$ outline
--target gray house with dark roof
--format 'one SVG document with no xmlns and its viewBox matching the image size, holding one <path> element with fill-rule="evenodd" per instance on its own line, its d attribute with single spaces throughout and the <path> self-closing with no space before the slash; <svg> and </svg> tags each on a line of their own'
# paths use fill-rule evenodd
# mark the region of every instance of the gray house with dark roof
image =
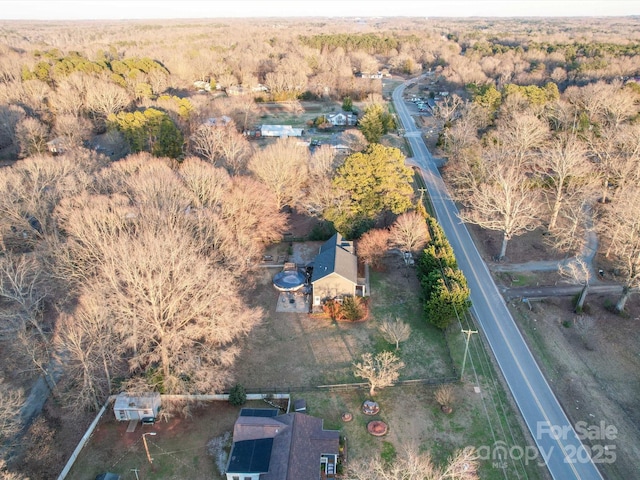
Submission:
<svg viewBox="0 0 640 480">
<path fill-rule="evenodd" d="M 353 242 L 344 240 L 341 234 L 337 233 L 320 247 L 319 254 L 315 257 L 311 281 L 313 288 L 313 306 L 320 306 L 324 300 L 338 298 L 346 296 L 365 295 L 364 285 L 358 285 L 357 258 L 354 251 Z"/>
<path fill-rule="evenodd" d="M 339 450 L 339 431 L 323 430 L 323 420 L 301 413 L 291 413 L 282 415 L 275 409 L 243 409 L 234 426 L 233 443 L 226 471 L 226 480 L 313 480 L 321 478 L 321 472 L 325 472 L 323 478 L 335 478 L 337 461 Z"/>
</svg>

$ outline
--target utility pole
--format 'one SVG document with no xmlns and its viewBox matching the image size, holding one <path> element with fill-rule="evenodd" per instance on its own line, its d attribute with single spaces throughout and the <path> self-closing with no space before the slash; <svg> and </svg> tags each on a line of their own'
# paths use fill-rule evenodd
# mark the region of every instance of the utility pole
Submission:
<svg viewBox="0 0 640 480">
<path fill-rule="evenodd" d="M 140 471 L 136 468 L 132 469 L 129 470 L 133 471 L 136 477 L 136 480 L 139 480 L 138 472 Z"/>
<path fill-rule="evenodd" d="M 420 202 L 422 205 L 423 201 L 423 196 L 426 190 L 425 188 L 419 188 L 416 190 L 420 191 Z"/>
<path fill-rule="evenodd" d="M 464 329 L 460 331 L 465 334 L 466 334 L 466 340 L 465 351 L 463 359 L 463 363 L 461 371 L 460 378 L 462 380 L 464 372 L 468 350 L 469 343 L 471 335 L 476 333 L 477 335 L 478 331 L 469 329 L 464 331 Z"/>
<path fill-rule="evenodd" d="M 143 443 L 144 445 L 147 458 L 150 464 L 153 464 L 153 460 L 150 455 L 150 454 L 146 440 L 146 435 L 150 435 L 155 436 L 157 432 L 147 432 L 142 435 Z"/>
</svg>

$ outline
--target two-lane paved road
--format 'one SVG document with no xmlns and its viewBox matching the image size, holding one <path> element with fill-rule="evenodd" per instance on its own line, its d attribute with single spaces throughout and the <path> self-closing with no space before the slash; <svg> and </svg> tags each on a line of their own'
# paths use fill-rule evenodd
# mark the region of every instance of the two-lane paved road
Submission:
<svg viewBox="0 0 640 480">
<path fill-rule="evenodd" d="M 582 443 L 544 377 L 516 325 L 486 266 L 476 248 L 464 224 L 459 220 L 457 208 L 451 199 L 434 162 L 422 138 L 414 133 L 418 130 L 408 111 L 402 97 L 405 85 L 400 85 L 393 93 L 394 103 L 412 149 L 415 164 L 419 166 L 431 199 L 437 218 L 454 250 L 459 266 L 466 276 L 471 292 L 472 310 L 490 346 L 508 385 L 540 452 L 539 460 L 544 460 L 553 478 L 557 480 L 599 480 L 603 478 L 589 456 L 590 451 Z M 600 453 L 593 451 L 593 459 Z M 612 459 L 599 456 L 605 461 Z"/>
</svg>

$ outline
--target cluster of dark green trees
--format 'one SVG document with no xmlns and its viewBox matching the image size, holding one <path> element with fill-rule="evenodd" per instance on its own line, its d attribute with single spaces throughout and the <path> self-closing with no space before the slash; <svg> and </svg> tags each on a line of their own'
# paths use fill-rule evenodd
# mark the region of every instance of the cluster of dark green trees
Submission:
<svg viewBox="0 0 640 480">
<path fill-rule="evenodd" d="M 429 216 L 426 220 L 430 236 L 429 242 L 419 257 L 417 264 L 417 273 L 421 284 L 423 299 L 423 307 L 427 321 L 444 330 L 459 316 L 466 312 L 470 305 L 469 297 L 470 293 L 466 279 L 457 265 L 454 253 L 442 229 L 435 219 Z"/>
<path fill-rule="evenodd" d="M 31 69 L 24 65 L 20 74 L 23 81 L 37 79 L 50 84 L 75 72 L 92 73 L 98 74 L 104 72 L 108 73 L 112 81 L 125 88 L 128 79 L 134 79 L 140 74 L 146 74 L 156 69 L 166 75 L 170 74 L 168 70 L 158 62 L 150 58 L 142 58 L 134 57 L 118 60 L 108 53 L 102 52 L 98 59 L 94 61 L 87 58 L 79 52 L 75 51 L 65 55 L 58 49 L 52 49 L 44 52 L 36 51 L 33 56 L 42 59 Z"/>
<path fill-rule="evenodd" d="M 393 115 L 389 112 L 381 104 L 373 104 L 366 108 L 363 116 L 358 123 L 361 131 L 369 143 L 379 143 L 382 136 L 388 133 L 396 127 Z"/>
<path fill-rule="evenodd" d="M 125 112 L 120 112 L 116 115 L 112 114 L 108 118 L 109 126 L 118 130 L 122 133 L 130 148 L 132 153 L 147 151 L 158 157 L 179 158 L 183 153 L 184 136 L 166 113 L 153 108 L 148 108 L 143 111 Z"/>
<path fill-rule="evenodd" d="M 300 36 L 300 41 L 302 44 L 312 48 L 323 49 L 328 48 L 332 49 L 341 48 L 348 52 L 356 50 L 364 51 L 371 54 L 387 54 L 393 50 L 397 50 L 402 43 L 417 43 L 420 39 L 415 35 L 407 35 L 400 37 L 393 35 L 382 35 L 370 33 L 364 34 L 339 34 L 325 34 L 309 36 Z"/>
</svg>

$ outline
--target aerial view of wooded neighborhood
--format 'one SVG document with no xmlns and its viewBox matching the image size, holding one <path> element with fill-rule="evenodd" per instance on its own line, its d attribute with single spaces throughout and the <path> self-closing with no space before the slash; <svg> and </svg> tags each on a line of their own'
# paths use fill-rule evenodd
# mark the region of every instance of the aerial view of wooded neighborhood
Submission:
<svg viewBox="0 0 640 480">
<path fill-rule="evenodd" d="M 640 17 L 572 18 L 315 18 L 33 22 L 0 20 L 0 479 L 165 479 L 292 480 L 636 478 L 640 459 L 640 328 Z"/>
</svg>

